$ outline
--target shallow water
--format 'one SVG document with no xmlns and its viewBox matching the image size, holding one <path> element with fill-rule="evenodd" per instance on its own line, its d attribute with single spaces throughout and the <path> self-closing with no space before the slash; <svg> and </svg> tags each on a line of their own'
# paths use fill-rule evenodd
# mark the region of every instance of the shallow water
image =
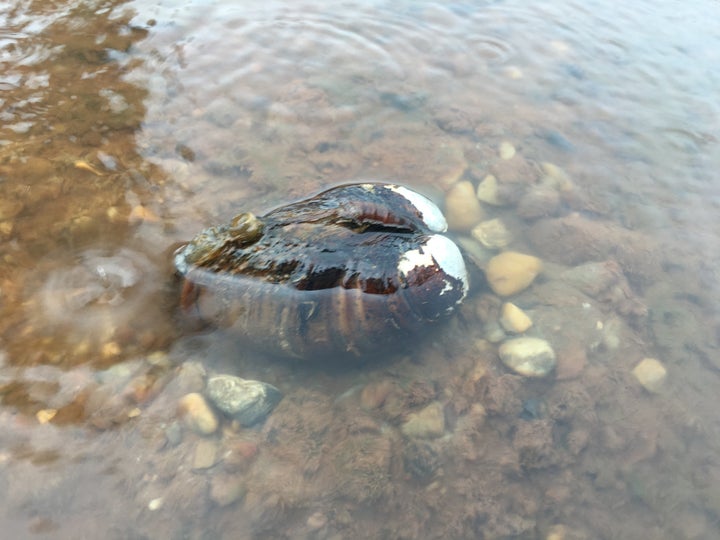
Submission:
<svg viewBox="0 0 720 540">
<path fill-rule="evenodd" d="M 715 403 L 720 382 L 719 245 L 720 31 L 718 2 L 695 0 L 681 4 L 589 2 L 348 2 L 330 8 L 320 3 L 169 0 L 150 7 L 144 2 L 22 2 L 0 2 L 0 426 L 1 529 L 14 538 L 419 538 L 720 539 L 720 417 Z M 535 323 L 528 333 L 549 340 L 559 357 L 556 372 L 540 381 L 509 374 L 488 338 L 501 300 L 480 287 L 451 322 L 414 349 L 365 366 L 330 370 L 274 361 L 247 349 L 225 330 L 196 329 L 177 312 L 178 285 L 170 268 L 172 251 L 202 229 L 248 210 L 259 213 L 343 182 L 367 178 L 403 183 L 442 203 L 445 192 L 460 179 L 478 185 L 490 172 L 498 178 L 509 204 L 483 207 L 487 219 L 500 217 L 515 237 L 508 248 L 541 257 L 545 269 L 528 289 L 511 298 Z M 203 389 L 206 374 L 221 372 L 273 383 L 286 397 L 260 427 L 242 428 L 225 421 L 217 433 L 203 438 L 185 427 L 176 410 L 180 397 Z M 660 393 L 645 391 L 631 371 L 645 356 L 659 359 L 668 371 Z M 439 411 L 444 422 L 436 436 L 418 438 L 402 428 L 420 410 Z M 499 156 L 504 141 L 517 151 L 510 160 Z M 488 255 L 475 247 L 475 258 L 482 267 Z"/>
</svg>

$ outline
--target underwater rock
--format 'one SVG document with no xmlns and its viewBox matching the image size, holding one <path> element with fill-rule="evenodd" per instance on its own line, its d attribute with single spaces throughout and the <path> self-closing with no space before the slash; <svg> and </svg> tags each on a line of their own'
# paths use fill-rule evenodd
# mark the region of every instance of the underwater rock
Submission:
<svg viewBox="0 0 720 540">
<path fill-rule="evenodd" d="M 503 304 L 500 321 L 501 326 L 508 332 L 519 334 L 524 332 L 532 326 L 532 321 L 528 315 L 524 311 L 514 304 L 509 302 Z"/>
<path fill-rule="evenodd" d="M 445 206 L 448 223 L 448 227 L 452 230 L 463 231 L 467 231 L 471 229 L 482 220 L 483 216 L 482 208 L 476 196 L 474 187 L 472 183 L 468 181 L 460 181 L 451 187 L 446 195 Z"/>
<path fill-rule="evenodd" d="M 555 368 L 556 362 L 556 358 L 555 353 L 549 343 L 542 339 L 530 337 L 521 337 L 506 341 L 499 348 L 499 354 L 502 361 L 505 365 L 517 373 L 527 377 L 543 377 L 547 375 Z"/>
<path fill-rule="evenodd" d="M 510 296 L 523 290 L 529 286 L 542 269 L 542 261 L 536 257 L 511 251 L 506 251 L 492 258 L 488 263 L 486 270 L 486 276 L 488 283 L 493 291 L 500 296 Z"/>
<path fill-rule="evenodd" d="M 471 230 L 471 235 L 477 240 L 486 248 L 493 249 L 498 249 L 506 247 L 512 240 L 512 235 L 499 217 L 491 220 L 481 222 Z"/>
<path fill-rule="evenodd" d="M 662 389 L 667 377 L 667 369 L 657 359 L 651 358 L 645 358 L 632 370 L 633 374 L 640 383 L 648 392 L 655 393 L 659 393 Z"/>
<path fill-rule="evenodd" d="M 443 436 L 445 429 L 445 419 L 444 406 L 439 402 L 435 401 L 415 413 L 409 414 L 407 419 L 401 427 L 401 431 L 405 436 L 415 438 L 437 438 Z"/>
<path fill-rule="evenodd" d="M 399 185 L 366 183 L 342 185 L 301 201 L 278 208 L 259 218 L 248 212 L 237 215 L 230 224 L 205 230 L 175 254 L 175 268 L 185 279 L 181 302 L 188 313 L 194 309 L 201 319 L 228 326 L 245 338 L 248 344 L 267 353 L 298 358 L 361 356 L 371 352 L 396 348 L 425 331 L 429 325 L 448 318 L 467 295 L 468 281 L 464 261 L 456 244 L 442 234 L 448 225 L 439 209 L 426 197 Z"/>
<path fill-rule="evenodd" d="M 231 418 L 238 421 L 242 426 L 249 427 L 265 419 L 272 411 L 282 398 L 282 393 L 276 387 L 264 382 L 244 379 L 228 375 L 220 375 L 209 378 L 205 392 L 208 398 L 217 408 Z"/>
<path fill-rule="evenodd" d="M 544 217 L 551 217 L 558 214 L 561 206 L 561 200 L 560 195 L 554 187 L 540 184 L 533 186 L 526 191 L 519 201 L 517 207 L 517 214 L 524 219 L 529 221 Z"/>
<path fill-rule="evenodd" d="M 179 400 L 178 407 L 178 413 L 186 427 L 197 433 L 204 435 L 209 435 L 215 432 L 218 427 L 218 420 L 215 414 L 201 394 L 195 393 L 189 393 Z"/>
<path fill-rule="evenodd" d="M 503 206 L 504 202 L 501 198 L 499 194 L 498 182 L 495 176 L 488 174 L 484 178 L 479 184 L 476 193 L 476 197 L 482 202 L 495 206 Z"/>
</svg>

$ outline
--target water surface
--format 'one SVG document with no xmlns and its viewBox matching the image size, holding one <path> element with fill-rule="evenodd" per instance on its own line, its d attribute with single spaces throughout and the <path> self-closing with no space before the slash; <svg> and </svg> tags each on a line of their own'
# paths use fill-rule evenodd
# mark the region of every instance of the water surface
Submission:
<svg viewBox="0 0 720 540">
<path fill-rule="evenodd" d="M 334 6 L 312 2 L 94 1 L 0 2 L 0 267 L 0 485 L 5 496 L 0 522 L 6 535 L 18 538 L 421 538 L 720 539 L 720 420 L 715 403 L 720 384 L 719 241 L 720 37 L 717 2 L 697 0 L 680 4 L 589 2 L 347 2 Z M 494 174 L 508 197 L 505 206 L 484 205 L 485 218 L 502 218 L 514 236 L 509 248 L 543 258 L 545 270 L 529 289 L 511 299 L 534 319 L 530 334 L 549 340 L 558 354 L 558 370 L 545 380 L 531 380 L 510 374 L 497 358 L 497 345 L 487 340 L 501 300 L 479 287 L 453 322 L 410 351 L 361 368 L 326 370 L 274 361 L 239 344 L 228 331 L 194 328 L 177 310 L 178 287 L 170 265 L 172 250 L 202 229 L 247 210 L 259 213 L 346 181 L 373 179 L 403 183 L 440 202 L 456 181 L 480 182 Z M 175 409 L 182 395 L 203 389 L 205 375 L 216 371 L 264 380 L 278 386 L 286 396 L 264 425 L 246 430 L 226 421 L 216 434 L 203 438 L 184 427 Z M 403 433 L 402 425 L 421 410 L 439 406 L 445 422 L 440 437 L 416 438 Z M 646 356 L 661 360 L 669 376 L 659 394 L 644 390 L 631 370 Z M 197 457 L 211 448 L 211 466 L 198 468 Z M 516 150 L 511 160 L 499 156 L 503 142 Z"/>
</svg>

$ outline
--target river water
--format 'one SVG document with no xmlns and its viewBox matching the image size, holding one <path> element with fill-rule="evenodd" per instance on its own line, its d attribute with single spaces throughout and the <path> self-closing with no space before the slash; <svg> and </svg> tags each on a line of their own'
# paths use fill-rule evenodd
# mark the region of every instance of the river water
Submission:
<svg viewBox="0 0 720 540">
<path fill-rule="evenodd" d="M 8 538 L 345 538 L 720 539 L 720 334 L 719 288 L 720 132 L 720 5 L 716 2 L 501 1 L 299 2 L 206 0 L 5 2 L 0 2 L 0 481 L 0 527 Z M 500 218 L 513 235 L 508 249 L 542 258 L 543 270 L 528 289 L 510 298 L 534 321 L 528 334 L 548 340 L 559 358 L 553 374 L 534 380 L 511 373 L 497 357 L 499 299 L 479 281 L 457 318 L 406 352 L 361 366 L 328 369 L 279 361 L 249 350 L 227 330 L 196 327 L 178 311 L 179 285 L 170 265 L 173 251 L 203 228 L 226 221 L 242 210 L 259 213 L 344 182 L 365 179 L 399 182 L 441 203 L 457 182 L 469 181 L 474 189 L 492 173 L 505 197 L 501 205 L 482 203 L 483 219 Z M 217 372 L 273 383 L 285 396 L 266 422 L 249 429 L 222 419 L 220 429 L 205 437 L 190 429 L 177 404 Z M 644 358 L 656 358 L 667 372 L 663 384 L 645 388 L 634 370 Z M 481 269 L 490 255 L 466 231 L 453 233 Z M 420 417 L 422 435 L 406 426 Z"/>
</svg>

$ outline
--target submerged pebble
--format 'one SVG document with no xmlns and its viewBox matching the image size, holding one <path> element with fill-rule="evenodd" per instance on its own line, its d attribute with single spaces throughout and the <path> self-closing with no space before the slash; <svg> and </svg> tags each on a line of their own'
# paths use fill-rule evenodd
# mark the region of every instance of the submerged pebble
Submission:
<svg viewBox="0 0 720 540">
<path fill-rule="evenodd" d="M 179 400 L 178 407 L 178 412 L 187 428 L 197 433 L 204 435 L 209 435 L 215 432 L 219 425 L 217 417 L 202 395 L 198 393 L 189 393 Z"/>
<path fill-rule="evenodd" d="M 267 383 L 228 375 L 218 375 L 209 379 L 205 391 L 207 397 L 216 407 L 232 419 L 236 420 L 243 426 L 248 427 L 262 421 L 268 416 L 283 397 L 281 392 L 275 387 Z"/>
<path fill-rule="evenodd" d="M 498 249 L 506 247 L 512 240 L 512 235 L 500 218 L 490 220 L 481 222 L 471 230 L 471 235 L 485 247 L 491 249 Z"/>
<path fill-rule="evenodd" d="M 439 402 L 435 401 L 416 413 L 412 413 L 401 427 L 402 433 L 406 436 L 416 438 L 436 438 L 442 436 L 445 430 L 445 425 L 444 406 Z"/>
<path fill-rule="evenodd" d="M 524 219 L 529 220 L 534 220 L 543 217 L 550 217 L 555 216 L 559 213 L 561 202 L 560 195 L 554 187 L 541 184 L 533 186 L 527 190 L 518 203 L 517 208 L 517 214 Z"/>
<path fill-rule="evenodd" d="M 645 358 L 633 369 L 633 373 L 636 378 L 645 389 L 652 393 L 657 393 L 661 391 L 667 377 L 667 370 L 661 362 L 653 358 Z"/>
<path fill-rule="evenodd" d="M 499 155 L 501 159 L 506 160 L 512 159 L 516 154 L 516 150 L 514 146 L 508 141 L 502 141 L 499 147 Z"/>
<path fill-rule="evenodd" d="M 500 323 L 504 329 L 508 332 L 520 334 L 529 329 L 533 324 L 531 319 L 524 311 L 514 304 L 506 301 L 502 308 Z"/>
<path fill-rule="evenodd" d="M 467 295 L 468 279 L 464 260 L 458 246 L 443 233 L 449 225 L 439 208 L 422 194 L 396 184 L 360 183 L 335 187 L 303 200 L 283 206 L 258 217 L 246 211 L 237 215 L 227 224 L 206 229 L 174 254 L 175 268 L 184 279 L 179 305 L 189 316 L 222 326 L 230 326 L 251 347 L 270 354 L 307 360 L 330 359 L 335 362 L 401 348 L 401 341 L 415 340 L 428 326 L 448 319 Z M 474 212 L 480 212 L 480 204 L 475 198 L 471 183 L 459 183 L 467 186 Z M 454 218 L 468 220 L 468 213 L 455 206 Z M 480 219 L 475 214 L 466 225 L 468 229 Z"/>
<path fill-rule="evenodd" d="M 505 365 L 517 373 L 527 377 L 543 377 L 547 375 L 555 368 L 556 362 L 555 352 L 547 341 L 539 338 L 529 337 L 521 337 L 508 340 L 500 346 L 499 351 L 500 358 Z"/>
<path fill-rule="evenodd" d="M 493 175 L 489 174 L 479 183 L 476 193 L 476 197 L 482 202 L 495 206 L 503 206 L 504 203 L 500 197 L 497 178 Z"/>
<path fill-rule="evenodd" d="M 221 507 L 225 507 L 229 506 L 244 496 L 246 492 L 245 482 L 243 478 L 233 475 L 216 475 L 212 477 L 210 484 L 210 498 L 216 504 Z"/>
<path fill-rule="evenodd" d="M 486 270 L 486 276 L 488 283 L 493 291 L 500 296 L 510 296 L 523 290 L 529 286 L 542 269 L 542 261 L 536 257 L 516 252 L 508 251 L 497 255 L 489 261 Z"/>
<path fill-rule="evenodd" d="M 195 470 L 201 470 L 213 467 L 216 463 L 218 449 L 215 441 L 204 439 L 197 442 L 193 458 L 192 468 Z"/>
<path fill-rule="evenodd" d="M 475 190 L 471 181 L 461 181 L 452 186 L 446 195 L 445 202 L 446 217 L 449 230 L 466 231 L 470 229 L 481 221 L 483 217 L 482 209 L 478 200 L 475 194 Z"/>
</svg>

